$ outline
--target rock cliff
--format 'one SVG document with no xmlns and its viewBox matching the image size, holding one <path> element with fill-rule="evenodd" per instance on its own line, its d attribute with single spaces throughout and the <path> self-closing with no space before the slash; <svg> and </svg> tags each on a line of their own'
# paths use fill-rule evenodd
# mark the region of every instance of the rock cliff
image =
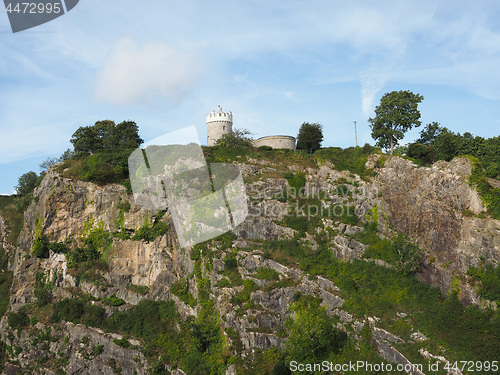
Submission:
<svg viewBox="0 0 500 375">
<path fill-rule="evenodd" d="M 484 207 L 477 192 L 467 184 L 471 166 L 467 158 L 458 158 L 449 163 L 439 162 L 428 168 L 418 167 L 409 161 L 398 157 L 388 158 L 383 166 L 375 168 L 378 155 L 373 155 L 366 165 L 377 175 L 365 180 L 347 171 L 339 171 L 328 162 L 305 171 L 305 184 L 301 192 L 294 192 L 285 178 L 276 176 L 283 172 L 276 164 L 251 159 L 239 164 L 247 186 L 250 216 L 237 229 L 228 246 L 210 245 L 204 250 L 212 256 L 193 257 L 193 249 L 179 248 L 169 213 L 161 214 L 140 209 L 122 185 L 101 186 L 64 177 L 53 168 L 48 171 L 25 214 L 24 227 L 18 239 L 12 263 L 14 278 L 11 288 L 9 314 L 23 314 L 25 308 L 39 302 L 40 279 L 49 286 L 53 302 L 83 294 L 92 304 L 104 308 L 107 317 L 136 305 L 142 300 L 172 301 L 183 320 L 198 316 L 203 309 L 200 303 L 191 303 L 189 298 L 201 302 L 204 291 L 199 280 L 207 280 L 208 298 L 214 302 L 228 348 L 237 356 L 251 356 L 257 351 L 285 347 L 286 339 L 280 331 L 288 318 L 293 318 L 294 314 L 290 307 L 301 295 L 318 298 L 328 314 L 338 318 L 340 328 L 356 339 L 363 326 L 370 327 L 373 346 L 379 356 L 390 362 L 404 364 L 412 363 L 395 347 L 404 340 L 380 328 L 376 317 L 353 317 L 345 303 L 346 293 L 325 276 L 313 276 L 285 256 L 281 258 L 270 255 L 266 243 L 274 241 L 296 241 L 313 252 L 326 247 L 338 258 L 347 262 L 358 260 L 375 263 L 384 268 L 394 267 L 382 260 L 363 257 L 368 245 L 361 239 L 368 223 L 376 223 L 380 238 L 389 238 L 397 233 L 404 233 L 424 250 L 424 260 L 418 272 L 418 278 L 439 288 L 445 294 L 456 288 L 462 303 L 480 305 L 482 300 L 470 284 L 466 273 L 469 267 L 486 263 L 497 264 L 500 260 L 500 221 L 484 216 Z M 2 341 L 12 352 L 3 373 L 12 374 L 31 369 L 39 374 L 53 374 L 62 369 L 69 374 L 147 374 L 152 369 L 144 353 L 146 342 L 128 337 L 128 345 L 120 345 L 123 335 L 64 321 L 56 322 L 42 316 L 15 330 L 6 315 L 1 320 Z M 66 254 L 50 251 L 47 259 L 33 256 L 33 245 L 42 234 L 49 243 L 65 244 L 70 248 L 84 247 L 86 235 L 96 228 L 107 234 L 110 242 L 103 250 L 106 268 L 76 272 Z M 140 227 L 150 227 L 159 221 L 169 226 L 169 231 L 149 241 L 133 239 Z M 295 216 L 307 217 L 316 227 L 303 229 L 286 219 Z M 5 226 L 0 217 L 0 245 L 14 254 L 14 245 L 6 243 Z M 347 207 L 352 207 L 356 215 L 353 222 L 339 220 Z M 164 371 L 181 374 L 182 370 L 168 365 Z M 111 297 L 123 301 L 117 306 L 106 303 Z M 284 168 L 293 173 L 303 170 L 299 165 Z M 236 373 L 236 365 L 227 365 L 227 375 Z M 231 270 L 228 265 L 234 257 L 237 266 Z M 187 285 L 181 294 L 173 286 Z M 332 214 L 340 206 L 342 213 Z"/>
</svg>

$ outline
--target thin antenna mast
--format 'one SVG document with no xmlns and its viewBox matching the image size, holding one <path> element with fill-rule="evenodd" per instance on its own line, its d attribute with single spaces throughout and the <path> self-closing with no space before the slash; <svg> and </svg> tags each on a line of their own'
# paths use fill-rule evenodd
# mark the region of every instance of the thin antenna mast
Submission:
<svg viewBox="0 0 500 375">
<path fill-rule="evenodd" d="M 353 121 L 355 128 L 355 135 L 356 143 L 356 147 L 358 147 L 357 134 L 357 126 L 356 128 L 357 121 Z"/>
</svg>

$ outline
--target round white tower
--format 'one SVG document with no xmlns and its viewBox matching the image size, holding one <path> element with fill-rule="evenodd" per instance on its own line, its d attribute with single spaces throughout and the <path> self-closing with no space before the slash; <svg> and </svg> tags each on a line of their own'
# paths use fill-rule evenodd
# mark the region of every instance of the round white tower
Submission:
<svg viewBox="0 0 500 375">
<path fill-rule="evenodd" d="M 233 133 L 232 132 L 233 116 L 231 111 L 228 113 L 223 112 L 221 106 L 219 105 L 216 111 L 214 110 L 206 116 L 207 132 L 207 146 L 214 146 L 218 140 L 225 134 Z"/>
</svg>

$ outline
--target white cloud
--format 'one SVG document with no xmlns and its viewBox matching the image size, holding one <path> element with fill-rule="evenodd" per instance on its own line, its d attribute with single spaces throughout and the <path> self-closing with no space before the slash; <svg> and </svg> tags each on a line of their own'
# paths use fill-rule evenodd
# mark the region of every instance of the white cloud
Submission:
<svg viewBox="0 0 500 375">
<path fill-rule="evenodd" d="M 178 103 L 195 88 L 201 69 L 200 65 L 195 56 L 187 52 L 177 50 L 161 42 L 151 42 L 141 46 L 127 37 L 118 42 L 111 51 L 101 70 L 98 74 L 94 87 L 95 99 L 99 101 L 103 101 L 116 106 L 126 106 L 142 104 L 148 104 L 159 98 L 164 98 L 168 102 Z"/>
</svg>

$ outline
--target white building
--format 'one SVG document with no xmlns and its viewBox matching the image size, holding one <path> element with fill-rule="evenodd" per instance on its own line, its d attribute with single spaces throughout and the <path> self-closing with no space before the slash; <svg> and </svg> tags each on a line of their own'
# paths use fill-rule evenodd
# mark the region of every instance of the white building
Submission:
<svg viewBox="0 0 500 375">
<path fill-rule="evenodd" d="M 219 139 L 226 134 L 232 133 L 233 117 L 232 112 L 227 113 L 223 112 L 221 106 L 219 105 L 216 111 L 214 110 L 206 116 L 207 132 L 207 146 L 215 146 L 218 139 Z M 282 148 L 296 150 L 296 138 L 291 136 L 283 135 L 274 135 L 259 138 L 259 139 L 252 141 L 253 146 L 256 147 L 266 146 L 278 149 Z"/>
<path fill-rule="evenodd" d="M 233 116 L 231 111 L 228 113 L 223 112 L 221 106 L 219 105 L 216 112 L 214 109 L 211 113 L 206 116 L 207 132 L 207 146 L 214 146 L 219 138 L 226 134 L 232 133 Z"/>
</svg>

